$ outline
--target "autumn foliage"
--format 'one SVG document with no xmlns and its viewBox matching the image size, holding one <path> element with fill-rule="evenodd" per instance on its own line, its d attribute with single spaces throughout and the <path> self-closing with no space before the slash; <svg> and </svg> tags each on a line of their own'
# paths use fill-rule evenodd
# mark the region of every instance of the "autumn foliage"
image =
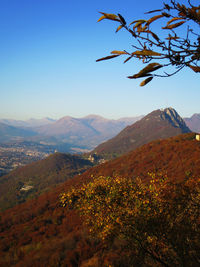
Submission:
<svg viewBox="0 0 200 267">
<path fill-rule="evenodd" d="M 138 73 L 128 76 L 129 79 L 146 78 L 139 84 L 143 86 L 150 82 L 155 77 L 168 77 L 174 75 L 185 67 L 188 67 L 198 74 L 200 71 L 200 67 L 199 63 L 200 57 L 200 37 L 199 33 L 200 19 L 200 5 L 194 5 L 188 0 L 188 6 L 185 5 L 173 0 L 171 0 L 169 4 L 164 3 L 162 8 L 147 12 L 148 15 L 154 13 L 154 16 L 133 20 L 129 25 L 121 14 L 110 14 L 103 12 L 99 12 L 103 15 L 97 21 L 101 21 L 105 19 L 117 22 L 119 25 L 116 30 L 116 33 L 122 29 L 126 30 L 133 37 L 133 51 L 121 50 L 115 50 L 111 51 L 111 55 L 98 59 L 97 61 L 112 59 L 119 56 L 126 56 L 124 63 L 132 59 L 140 59 L 144 64 L 148 64 L 141 70 Z M 159 21 L 162 33 L 156 32 L 153 27 L 154 23 Z M 160 69 L 167 69 L 162 73 L 155 72 Z M 173 71 L 169 68 L 173 66 Z M 181 28 L 182 32 L 178 29 Z"/>
<path fill-rule="evenodd" d="M 166 175 L 149 173 L 147 178 L 148 182 L 142 182 L 140 178 L 134 179 L 129 179 L 121 177 L 105 177 L 101 176 L 96 178 L 91 182 L 82 186 L 78 189 L 73 188 L 69 191 L 62 194 L 61 199 L 62 205 L 70 209 L 76 209 L 83 217 L 85 223 L 88 227 L 90 234 L 100 239 L 106 247 L 112 246 L 117 240 L 123 242 L 125 247 L 132 256 L 132 261 L 130 266 L 141 263 L 141 266 L 197 266 L 200 261 L 199 252 L 200 246 L 199 242 L 200 234 L 199 228 L 200 218 L 200 213 L 199 209 L 200 201 L 200 179 L 189 177 L 180 182 L 170 182 Z"/>
<path fill-rule="evenodd" d="M 86 215 L 79 216 L 79 210 L 74 206 L 63 208 L 60 202 L 59 194 L 71 192 L 73 187 L 76 193 L 84 186 L 91 185 L 95 189 L 95 181 L 99 181 L 103 189 L 110 184 L 120 194 L 118 215 L 122 215 L 123 199 L 129 204 L 130 198 L 128 194 L 125 199 L 114 180 L 118 178 L 125 193 L 129 184 L 134 185 L 138 176 L 142 179 L 138 181 L 138 190 L 144 185 L 141 197 L 146 196 L 144 190 L 150 186 L 150 181 L 154 180 L 152 184 L 156 184 L 163 189 L 163 195 L 155 196 L 154 192 L 152 198 L 166 200 L 166 214 L 164 210 L 158 217 L 144 217 L 141 226 L 137 224 L 138 231 L 144 228 L 150 237 L 159 236 L 159 242 L 154 243 L 154 247 L 144 239 L 145 249 L 153 248 L 153 252 L 158 254 L 162 261 L 167 261 L 169 266 L 199 266 L 198 257 L 198 252 L 200 248 L 199 225 L 197 202 L 197 190 L 199 186 L 200 160 L 200 142 L 195 140 L 195 134 L 191 133 L 163 140 L 158 140 L 145 145 L 121 157 L 89 169 L 82 174 L 78 175 L 53 189 L 33 199 L 0 213 L 0 267 L 15 266 L 21 267 L 28 266 L 41 267 L 45 266 L 82 267 L 113 266 L 117 267 L 138 266 L 144 267 L 149 266 L 163 266 L 159 261 L 154 259 L 133 239 L 126 239 L 126 233 L 107 232 L 108 234 L 104 240 L 88 229 L 92 226 L 86 224 Z M 152 174 L 156 174 L 155 178 L 160 178 L 159 172 L 165 180 L 156 182 L 152 177 L 148 175 L 148 171 Z M 164 253 L 164 249 L 158 251 L 163 243 L 166 247 L 174 246 Z M 163 217 L 171 210 L 171 219 L 164 221 Z M 121 226 L 113 221 L 113 229 L 118 230 Z M 109 216 L 106 205 L 102 215 Z M 150 223 L 151 218 L 158 222 L 164 222 L 159 224 Z M 129 230 L 133 233 L 133 229 L 126 227 L 127 231 Z M 181 258 L 186 263 L 179 264 Z M 177 217 L 178 213 L 185 216 Z M 168 262 L 167 252 L 170 256 Z M 152 203 L 146 203 L 147 207 Z M 174 223 L 169 226 L 170 221 Z M 100 200 L 105 200 L 100 196 Z M 141 234 L 141 238 L 146 236 Z M 177 203 L 181 204 L 180 208 Z M 173 264 L 169 264 L 172 260 Z"/>
</svg>

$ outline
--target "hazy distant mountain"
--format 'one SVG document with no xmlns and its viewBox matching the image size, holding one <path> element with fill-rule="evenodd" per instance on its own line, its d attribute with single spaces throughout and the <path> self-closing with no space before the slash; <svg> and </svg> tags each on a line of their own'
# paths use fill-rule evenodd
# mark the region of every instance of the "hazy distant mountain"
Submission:
<svg viewBox="0 0 200 267">
<path fill-rule="evenodd" d="M 178 135 L 178 134 L 191 132 L 189 128 L 188 128 L 183 120 L 173 108 L 167 108 L 163 110 L 156 110 L 152 112 L 140 120 L 130 126 L 128 126 L 123 130 L 115 137 L 111 139 L 106 142 L 101 144 L 96 148 L 94 149 L 92 153 L 96 153 L 103 156 L 105 158 L 110 158 L 118 156 L 134 149 L 153 140 L 166 138 Z"/>
<path fill-rule="evenodd" d="M 130 125 L 132 124 L 143 117 L 144 116 L 133 117 L 127 118 L 123 118 L 116 120 L 107 119 L 100 116 L 94 115 L 90 115 L 81 119 L 86 126 L 87 124 L 90 128 L 91 127 L 106 138 L 110 138 L 110 136 L 112 136 L 116 135 L 117 132 L 119 132 L 128 125 Z"/>
<path fill-rule="evenodd" d="M 195 132 L 200 133 L 200 113 L 198 114 L 197 113 L 193 114 L 190 118 L 184 118 L 184 120 L 186 124 L 191 130 Z"/>
<path fill-rule="evenodd" d="M 100 116 L 94 115 L 90 115 L 83 118 L 75 118 L 68 116 L 62 118 L 51 124 L 35 128 L 35 129 L 39 135 L 48 136 L 53 136 L 62 141 L 73 144 L 85 146 L 91 149 L 98 145 L 100 143 L 111 138 L 120 132 L 124 128 L 128 125 L 131 124 L 141 118 L 141 117 L 126 118 L 115 120 L 106 119 Z"/>
<path fill-rule="evenodd" d="M 66 116 L 56 121 L 49 118 L 45 118 L 40 120 L 36 119 L 31 119 L 26 121 L 8 120 L 4 119 L 0 120 L 1 124 L 3 121 L 4 128 L 7 127 L 7 131 L 0 131 L 0 142 L 7 142 L 21 140 L 32 141 L 44 144 L 48 146 L 54 146 L 58 151 L 63 152 L 77 152 L 86 151 L 90 150 L 94 148 L 99 144 L 111 138 L 120 132 L 122 129 L 140 119 L 142 116 L 130 118 L 124 118 L 116 120 L 106 119 L 100 116 L 94 115 L 90 115 L 83 118 L 75 118 L 68 116 Z"/>
<path fill-rule="evenodd" d="M 44 125 L 53 123 L 54 122 L 56 121 L 50 118 L 37 119 L 31 118 L 31 119 L 23 121 L 24 120 L 20 120 L 4 119 L 0 119 L 0 122 L 11 126 L 20 127 L 36 127 Z"/>
<path fill-rule="evenodd" d="M 5 142 L 10 141 L 19 140 L 23 138 L 31 137 L 35 135 L 37 134 L 31 130 L 28 130 L 12 126 L 6 125 L 8 124 L 0 123 L 0 142 Z"/>
</svg>

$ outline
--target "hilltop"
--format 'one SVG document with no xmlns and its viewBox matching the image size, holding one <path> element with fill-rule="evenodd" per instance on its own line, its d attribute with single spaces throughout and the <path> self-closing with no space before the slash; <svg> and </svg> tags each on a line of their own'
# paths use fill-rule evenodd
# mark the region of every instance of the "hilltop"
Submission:
<svg viewBox="0 0 200 267">
<path fill-rule="evenodd" d="M 12 171 L 8 174 L 0 177 L 0 210 L 4 210 L 22 202 L 26 201 L 28 199 L 33 198 L 48 190 L 52 187 L 57 185 L 71 178 L 75 175 L 83 172 L 92 166 L 91 162 L 79 156 L 75 155 L 66 154 L 60 153 L 55 153 L 42 160 L 29 164 L 25 166 Z"/>
</svg>

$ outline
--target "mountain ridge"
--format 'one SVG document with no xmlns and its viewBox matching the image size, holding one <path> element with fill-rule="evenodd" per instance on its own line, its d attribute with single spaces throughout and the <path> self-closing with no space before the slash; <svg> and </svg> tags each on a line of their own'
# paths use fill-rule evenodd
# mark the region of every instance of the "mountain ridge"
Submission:
<svg viewBox="0 0 200 267">
<path fill-rule="evenodd" d="M 194 114 L 190 117 L 188 118 L 184 118 L 185 121 L 187 125 L 191 130 L 195 132 L 200 133 L 200 113 L 196 113 Z"/>
<path fill-rule="evenodd" d="M 71 152 L 78 149 L 91 150 L 99 144 L 108 139 L 114 136 L 119 132 L 126 126 L 133 123 L 141 117 L 124 118 L 117 120 L 106 119 L 100 116 L 96 115 L 89 115 L 82 118 L 75 118 L 68 116 L 63 117 L 58 120 L 46 124 L 42 118 L 43 125 L 37 126 L 42 121 L 36 120 L 34 127 L 25 127 L 19 128 L 25 130 L 32 131 L 34 137 L 30 141 L 40 142 L 41 140 L 43 143 L 45 138 L 47 143 L 51 144 L 53 139 L 53 145 L 59 144 L 59 148 L 63 144 L 68 150 L 60 152 Z M 2 140 L 10 142 L 10 139 L 0 131 L 0 135 L 2 136 Z M 20 121 L 14 121 L 14 124 L 25 125 Z M 34 118 L 30 120 L 34 123 Z M 10 120 L 8 123 L 13 124 Z M 52 120 L 48 118 L 47 121 Z M 21 138 L 19 133 L 19 138 Z"/>
<path fill-rule="evenodd" d="M 101 144 L 94 149 L 90 154 L 96 154 L 104 158 L 109 159 L 120 155 L 128 152 L 144 144 L 157 139 L 167 138 L 183 133 L 191 132 L 192 131 L 188 128 L 183 120 L 173 108 L 167 108 L 165 109 L 160 109 L 153 111 L 145 116 L 140 120 L 122 130 L 118 135 L 111 139 Z"/>
</svg>

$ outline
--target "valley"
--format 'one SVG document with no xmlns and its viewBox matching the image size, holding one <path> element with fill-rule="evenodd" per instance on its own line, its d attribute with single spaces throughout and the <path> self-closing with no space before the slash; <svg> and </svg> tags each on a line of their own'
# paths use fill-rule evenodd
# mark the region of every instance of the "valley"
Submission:
<svg viewBox="0 0 200 267">
<path fill-rule="evenodd" d="M 44 158 L 56 151 L 64 153 L 80 154 L 88 152 L 102 142 L 107 140 L 115 135 L 126 126 L 133 123 L 143 116 L 128 118 L 124 118 L 117 120 L 111 120 L 95 115 L 91 115 L 78 119 L 67 116 L 62 118 L 57 121 L 49 118 L 39 119 L 31 119 L 26 121 L 22 121 L 1 119 L 0 122 L 0 176 L 8 173 L 16 168 Z"/>
<path fill-rule="evenodd" d="M 0 267 L 200 267 L 200 111 L 199 106 L 200 92 L 199 88 L 200 58 L 200 4 L 190 0 L 141 1 L 22 1 L 11 0 L 1 1 L 0 16 L 0 56 L 1 60 L 0 93 L 1 100 L 0 111 Z"/>
<path fill-rule="evenodd" d="M 188 266 L 194 266 L 198 260 L 199 242 L 200 234 L 196 225 L 199 215 L 197 207 L 199 202 L 200 142 L 196 140 L 196 134 L 189 129 L 184 121 L 174 109 L 167 108 L 163 110 L 156 110 L 144 116 L 132 124 L 125 127 L 113 137 L 98 145 L 89 152 L 83 149 L 81 153 L 65 153 L 68 151 L 81 152 L 81 148 L 73 149 L 65 142 L 66 148 L 61 141 L 56 147 L 54 136 L 48 137 L 43 136 L 40 142 L 22 140 L 1 145 L 1 163 L 5 170 L 9 167 L 14 169 L 0 177 L 0 266 L 6 266 L 76 266 L 119 266 L 144 266 L 148 263 L 152 267 L 160 267 L 159 260 L 154 258 L 154 251 L 162 261 L 167 262 L 178 267 L 183 255 Z M 126 229 L 137 236 L 145 249 L 152 249 L 152 253 L 147 253 L 132 239 L 132 250 L 128 246 L 130 239 Z M 134 232 L 128 225 L 134 220 L 140 232 Z M 180 250 L 181 246 L 189 252 L 187 256 Z M 106 122 L 107 132 L 110 124 Z M 59 146 L 63 153 L 58 152 Z M 55 123 L 51 121 L 50 128 Z M 166 232 L 169 238 L 164 238 Z M 97 215 L 98 220 L 92 218 Z M 78 200 L 78 209 L 75 208 Z M 179 213 L 173 212 L 179 209 Z M 185 216 L 187 206 L 187 216 Z"/>
<path fill-rule="evenodd" d="M 8 173 L 14 169 L 28 164 L 35 161 L 40 160 L 46 157 L 52 153 L 54 153 L 54 151 L 52 148 L 35 143 L 27 142 L 17 142 L 15 143 L 1 144 L 0 147 L 0 176 L 1 176 Z"/>
</svg>

